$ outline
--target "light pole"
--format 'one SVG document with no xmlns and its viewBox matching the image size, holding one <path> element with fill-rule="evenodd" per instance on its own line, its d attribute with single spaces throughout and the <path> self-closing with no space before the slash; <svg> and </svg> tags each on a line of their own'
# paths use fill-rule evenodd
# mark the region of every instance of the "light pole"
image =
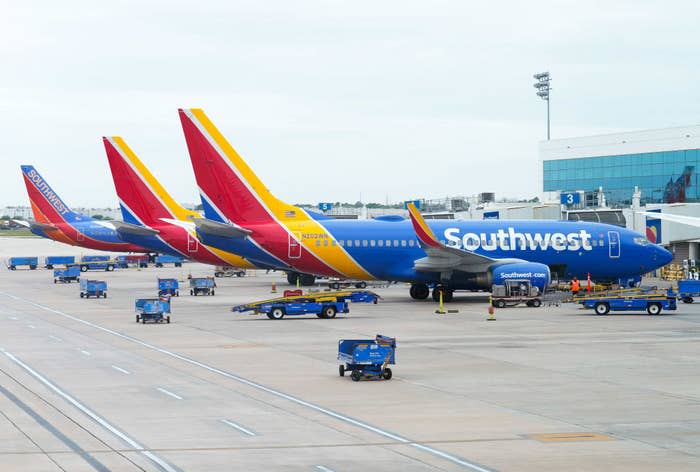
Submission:
<svg viewBox="0 0 700 472">
<path fill-rule="evenodd" d="M 536 94 L 541 98 L 547 102 L 547 140 L 550 140 L 550 82 L 551 80 L 549 72 L 541 72 L 543 73 L 538 73 L 533 76 L 537 81 L 533 85 L 537 90 Z"/>
</svg>

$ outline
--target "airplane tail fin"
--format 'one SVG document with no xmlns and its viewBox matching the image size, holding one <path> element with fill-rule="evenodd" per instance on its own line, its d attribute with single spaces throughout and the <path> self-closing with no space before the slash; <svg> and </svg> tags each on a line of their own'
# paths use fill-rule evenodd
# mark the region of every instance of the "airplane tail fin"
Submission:
<svg viewBox="0 0 700 472">
<path fill-rule="evenodd" d="M 272 194 L 201 109 L 180 109 L 179 114 L 193 167 L 201 195 L 206 218 L 222 222 L 231 221 L 243 226 L 247 224 L 264 222 L 272 220 L 280 221 L 306 217 L 302 209 L 282 202 Z"/>
<path fill-rule="evenodd" d="M 420 242 L 422 247 L 431 247 L 436 248 L 444 246 L 437 238 L 431 228 L 427 224 L 425 220 L 413 202 L 407 205 L 411 221 L 417 236 Z"/>
<path fill-rule="evenodd" d="M 24 180 L 27 190 L 35 221 L 44 224 L 51 225 L 62 222 L 72 223 L 78 221 L 88 221 L 90 217 L 73 212 L 52 189 L 34 167 L 30 165 L 22 165 L 21 168 Z"/>
<path fill-rule="evenodd" d="M 114 136 L 110 137 L 103 137 L 104 144 L 124 221 L 131 224 L 149 226 L 159 223 L 161 218 L 184 220 L 191 216 L 199 216 L 198 213 L 186 209 L 176 202 L 169 194 L 121 137 Z"/>
</svg>

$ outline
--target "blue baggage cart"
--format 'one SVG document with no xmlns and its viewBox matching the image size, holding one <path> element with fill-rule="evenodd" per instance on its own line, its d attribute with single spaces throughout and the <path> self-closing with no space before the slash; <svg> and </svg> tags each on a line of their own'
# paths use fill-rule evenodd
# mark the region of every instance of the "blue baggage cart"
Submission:
<svg viewBox="0 0 700 472">
<path fill-rule="evenodd" d="M 678 298 L 685 303 L 693 303 L 695 297 L 700 297 L 700 280 L 686 279 L 688 280 L 680 280 L 678 283 Z"/>
<path fill-rule="evenodd" d="M 172 263 L 176 267 L 181 267 L 184 260 L 184 258 L 176 256 L 168 255 L 160 255 L 155 257 L 155 266 L 159 268 L 164 266 L 164 264 L 168 264 Z"/>
<path fill-rule="evenodd" d="M 75 264 L 75 256 L 47 256 L 45 259 L 45 269 L 54 269 L 55 266 L 62 265 L 66 267 L 66 268 L 70 265 Z"/>
<path fill-rule="evenodd" d="M 198 294 L 215 296 L 215 290 L 216 284 L 213 277 L 204 277 L 200 278 L 190 278 L 189 282 L 190 290 L 190 295 L 197 296 Z"/>
<path fill-rule="evenodd" d="M 80 270 L 79 266 L 73 265 L 63 269 L 54 269 L 53 275 L 54 279 L 54 283 L 70 283 L 73 281 L 78 281 L 80 276 Z"/>
<path fill-rule="evenodd" d="M 363 378 L 374 379 L 384 379 L 388 380 L 392 378 L 392 372 L 388 365 L 395 365 L 395 357 L 396 339 L 378 334 L 374 340 L 340 340 L 338 346 L 338 360 L 344 363 L 339 366 L 339 376 L 344 376 L 346 371 L 351 371 L 351 379 L 356 382 Z"/>
<path fill-rule="evenodd" d="M 135 303 L 136 318 L 136 322 L 146 323 L 146 321 L 150 321 L 158 323 L 163 322 L 170 323 L 170 302 L 169 297 L 165 296 L 165 297 L 142 299 L 137 299 Z"/>
<path fill-rule="evenodd" d="M 106 299 L 107 296 L 107 284 L 105 281 L 95 280 L 89 280 L 83 276 L 80 280 L 80 298 L 87 298 L 94 297 L 98 298 L 101 296 Z"/>
<path fill-rule="evenodd" d="M 651 315 L 656 315 L 660 314 L 662 310 L 676 310 L 677 306 L 676 299 L 676 295 L 672 289 L 665 290 L 647 289 L 640 290 L 621 290 L 608 292 L 580 297 L 577 297 L 573 300 L 581 304 L 586 308 L 593 309 L 597 315 L 604 315 L 612 311 L 646 311 Z"/>
<path fill-rule="evenodd" d="M 88 255 L 81 258 L 80 264 L 80 268 L 82 272 L 90 270 L 96 270 L 113 271 L 115 267 L 115 263 L 110 256 L 106 255 Z"/>
<path fill-rule="evenodd" d="M 10 257 L 7 265 L 10 270 L 16 270 L 17 267 L 22 266 L 28 266 L 30 270 L 35 270 L 38 265 L 38 257 Z"/>
<path fill-rule="evenodd" d="M 173 278 L 158 278 L 158 295 L 161 296 L 167 295 L 172 296 L 179 296 L 179 283 L 177 279 Z"/>
</svg>

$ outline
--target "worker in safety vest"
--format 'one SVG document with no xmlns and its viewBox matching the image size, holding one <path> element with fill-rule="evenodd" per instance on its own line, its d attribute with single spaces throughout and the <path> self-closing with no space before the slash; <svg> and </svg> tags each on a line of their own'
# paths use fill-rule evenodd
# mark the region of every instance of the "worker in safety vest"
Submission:
<svg viewBox="0 0 700 472">
<path fill-rule="evenodd" d="M 571 287 L 571 291 L 574 296 L 575 296 L 579 293 L 580 289 L 580 283 L 576 276 L 574 276 L 570 283 Z"/>
</svg>

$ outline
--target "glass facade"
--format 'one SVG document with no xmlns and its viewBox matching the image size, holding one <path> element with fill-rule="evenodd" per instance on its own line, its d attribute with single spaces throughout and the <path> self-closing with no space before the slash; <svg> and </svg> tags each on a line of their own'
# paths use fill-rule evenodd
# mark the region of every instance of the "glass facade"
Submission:
<svg viewBox="0 0 700 472">
<path fill-rule="evenodd" d="M 642 204 L 653 203 L 700 202 L 700 192 L 696 170 L 700 163 L 700 149 L 682 150 L 622 155 L 604 156 L 543 161 L 544 191 L 586 191 L 586 203 L 591 203 L 601 185 L 607 202 L 611 206 L 630 206 L 635 185 L 642 191 Z"/>
</svg>

